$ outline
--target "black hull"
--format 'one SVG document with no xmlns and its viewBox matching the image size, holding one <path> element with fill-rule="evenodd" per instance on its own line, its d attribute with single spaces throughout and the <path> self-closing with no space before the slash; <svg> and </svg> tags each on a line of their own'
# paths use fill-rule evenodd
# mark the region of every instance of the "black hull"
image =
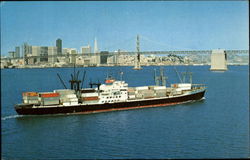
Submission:
<svg viewBox="0 0 250 160">
<path fill-rule="evenodd" d="M 145 100 L 124 102 L 114 103 L 99 104 L 87 105 L 81 105 L 57 107 L 37 108 L 31 108 L 31 106 L 19 105 L 18 104 L 15 108 L 16 112 L 21 115 L 36 115 L 53 114 L 57 114 L 78 113 L 80 114 L 85 113 L 90 113 L 103 112 L 119 110 L 124 110 L 140 108 L 155 107 L 164 106 L 168 106 L 177 104 L 184 103 L 191 101 L 195 101 L 199 100 L 203 98 L 205 93 L 205 90 L 200 92 L 188 95 L 170 98 L 155 99 L 151 99 Z"/>
</svg>

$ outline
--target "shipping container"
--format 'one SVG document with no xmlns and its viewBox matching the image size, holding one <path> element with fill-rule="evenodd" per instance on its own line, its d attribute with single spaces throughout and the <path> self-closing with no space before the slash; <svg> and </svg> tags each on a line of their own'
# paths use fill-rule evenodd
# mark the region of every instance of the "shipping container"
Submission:
<svg viewBox="0 0 250 160">
<path fill-rule="evenodd" d="M 59 97 L 59 93 L 49 92 L 45 92 L 43 93 L 39 93 L 39 97 Z"/>
<path fill-rule="evenodd" d="M 93 97 L 82 97 L 83 102 L 84 101 L 88 101 L 99 100 L 99 97 L 97 96 Z"/>
<path fill-rule="evenodd" d="M 158 92 L 154 95 L 156 95 L 156 97 L 165 97 L 166 96 L 166 92 Z"/>
<path fill-rule="evenodd" d="M 138 93 L 144 94 L 145 93 L 154 93 L 154 91 L 152 90 L 138 90 Z"/>
<path fill-rule="evenodd" d="M 135 95 L 135 91 L 131 92 L 132 91 L 128 92 L 128 95 Z"/>
<path fill-rule="evenodd" d="M 78 102 L 70 102 L 70 105 L 78 105 Z"/>
<path fill-rule="evenodd" d="M 64 96 L 67 98 L 77 98 L 76 94 L 69 94 Z"/>
<path fill-rule="evenodd" d="M 166 86 L 156 86 L 155 85 L 154 90 L 161 90 L 166 89 Z"/>
<path fill-rule="evenodd" d="M 28 104 L 39 104 L 40 103 L 37 98 L 37 100 L 29 100 L 25 99 L 27 100 L 23 100 L 23 103 Z"/>
<path fill-rule="evenodd" d="M 129 87 L 128 90 L 128 92 L 135 92 L 135 88 Z"/>
<path fill-rule="evenodd" d="M 61 98 L 59 97 L 39 97 L 39 100 L 59 100 Z"/>
<path fill-rule="evenodd" d="M 86 89 L 80 90 L 81 93 L 91 93 L 96 92 L 96 90 L 92 88 L 90 88 Z"/>
<path fill-rule="evenodd" d="M 94 92 L 92 93 L 85 93 L 81 94 L 81 97 L 93 97 L 98 96 L 98 93 Z"/>
<path fill-rule="evenodd" d="M 40 104 L 45 105 L 58 105 L 59 104 L 59 100 L 44 100 L 40 102 L 42 103 Z"/>
<path fill-rule="evenodd" d="M 26 100 L 38 100 L 38 96 L 24 96 L 23 99 Z"/>
<path fill-rule="evenodd" d="M 78 99 L 76 98 L 71 98 L 70 97 L 69 102 L 78 102 Z"/>
<path fill-rule="evenodd" d="M 36 92 L 23 92 L 22 95 L 24 96 L 28 96 L 30 97 L 34 96 L 38 96 L 38 93 Z"/>
<path fill-rule="evenodd" d="M 54 90 L 55 93 L 59 93 L 61 95 L 70 94 L 74 94 L 75 92 L 75 90 L 67 89 L 63 89 L 59 90 Z"/>
<path fill-rule="evenodd" d="M 70 102 L 63 102 L 62 104 L 66 106 L 69 106 L 70 104 Z"/>
<path fill-rule="evenodd" d="M 84 101 L 84 103 L 91 104 L 100 102 L 98 100 L 94 100 L 92 101 Z"/>
<path fill-rule="evenodd" d="M 137 97 L 134 95 L 130 95 L 129 94 L 128 99 L 135 99 Z"/>
<path fill-rule="evenodd" d="M 135 95 L 137 99 L 139 99 L 143 98 L 143 95 L 141 94 L 137 94 Z"/>
<path fill-rule="evenodd" d="M 140 87 L 135 87 L 136 90 L 148 90 L 148 86 L 142 86 Z"/>
</svg>

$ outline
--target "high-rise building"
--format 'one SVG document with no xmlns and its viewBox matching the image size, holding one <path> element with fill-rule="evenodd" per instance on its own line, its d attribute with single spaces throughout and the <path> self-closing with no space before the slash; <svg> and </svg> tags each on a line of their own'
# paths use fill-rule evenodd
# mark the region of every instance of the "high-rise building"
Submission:
<svg viewBox="0 0 250 160">
<path fill-rule="evenodd" d="M 56 41 L 57 53 L 58 55 L 62 55 L 62 40 L 61 39 L 57 39 Z"/>
<path fill-rule="evenodd" d="M 48 47 L 48 62 L 51 63 L 55 63 L 57 59 L 56 57 L 55 57 L 58 52 L 56 51 L 58 51 L 57 48 L 58 47 L 50 46 L 52 47 Z"/>
<path fill-rule="evenodd" d="M 27 44 L 29 43 L 24 43 L 22 46 L 22 53 L 24 64 L 28 64 L 29 63 L 27 57 L 28 56 L 32 55 L 32 47 Z"/>
<path fill-rule="evenodd" d="M 18 46 L 16 47 L 15 48 L 15 58 L 20 58 L 20 47 Z"/>
<path fill-rule="evenodd" d="M 23 57 L 27 56 L 28 54 L 32 54 L 32 50 L 31 46 L 28 45 L 28 43 L 24 43 L 22 47 L 23 49 L 22 48 Z"/>
<path fill-rule="evenodd" d="M 97 44 L 97 40 L 95 37 L 94 46 L 94 52 L 95 56 L 94 54 L 95 60 L 95 64 L 98 65 L 100 64 L 100 54 L 97 53 L 99 53 Z"/>
<path fill-rule="evenodd" d="M 39 46 L 31 46 L 32 50 L 32 52 L 33 62 L 32 60 L 33 63 L 40 62 L 41 51 L 41 47 Z"/>
<path fill-rule="evenodd" d="M 94 53 L 98 53 L 98 49 L 97 40 L 95 37 L 94 46 Z"/>
<path fill-rule="evenodd" d="M 70 48 L 69 51 L 70 59 L 70 63 L 75 64 L 76 62 L 77 50 L 73 48 Z"/>
<path fill-rule="evenodd" d="M 107 64 L 107 60 L 109 56 L 109 52 L 107 51 L 101 51 L 100 54 L 100 64 Z"/>
<path fill-rule="evenodd" d="M 40 61 L 43 62 L 48 62 L 48 47 L 46 46 L 41 46 L 40 49 Z"/>
</svg>

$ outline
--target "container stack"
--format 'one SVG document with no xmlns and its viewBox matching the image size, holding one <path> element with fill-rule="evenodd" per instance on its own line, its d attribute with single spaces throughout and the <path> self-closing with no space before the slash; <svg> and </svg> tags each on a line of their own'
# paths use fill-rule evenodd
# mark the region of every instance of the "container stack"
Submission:
<svg viewBox="0 0 250 160">
<path fill-rule="evenodd" d="M 98 93 L 96 92 L 92 92 L 90 93 L 81 93 L 81 98 L 82 102 L 89 103 L 98 103 L 99 99 Z"/>
<path fill-rule="evenodd" d="M 135 99 L 136 98 L 135 89 L 136 88 L 128 88 L 128 99 Z"/>
<path fill-rule="evenodd" d="M 77 105 L 78 103 L 78 99 L 75 93 L 75 90 L 65 89 L 61 89 L 63 90 L 56 90 L 53 92 L 60 94 L 60 104 L 67 105 Z"/>
<path fill-rule="evenodd" d="M 137 99 L 146 98 L 144 99 L 150 98 L 154 98 L 155 97 L 154 92 L 154 90 L 150 90 L 149 87 L 150 86 L 143 86 L 139 87 L 134 88 L 136 89 L 135 94 L 135 95 Z"/>
<path fill-rule="evenodd" d="M 153 90 L 154 90 L 155 95 L 157 98 L 162 97 L 166 97 L 166 87 L 164 86 L 150 86 L 149 88 Z"/>
<path fill-rule="evenodd" d="M 43 104 L 43 106 L 50 105 L 58 105 L 59 103 L 59 98 L 60 100 L 59 93 L 49 92 L 42 92 L 44 93 L 39 93 L 39 98 L 42 106 Z"/>
<path fill-rule="evenodd" d="M 28 104 L 39 104 L 38 95 L 38 93 L 36 92 L 25 92 L 21 95 L 23 95 L 23 103 Z"/>
<path fill-rule="evenodd" d="M 148 98 L 154 98 L 155 96 L 154 95 L 154 91 L 152 90 L 140 90 L 139 89 L 138 94 L 140 94 L 144 97 L 143 98 L 147 99 Z"/>
</svg>

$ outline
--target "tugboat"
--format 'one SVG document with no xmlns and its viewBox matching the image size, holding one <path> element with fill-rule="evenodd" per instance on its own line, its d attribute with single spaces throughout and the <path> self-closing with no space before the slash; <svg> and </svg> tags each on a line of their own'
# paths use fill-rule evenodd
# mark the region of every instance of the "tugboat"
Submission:
<svg viewBox="0 0 250 160">
<path fill-rule="evenodd" d="M 111 77 L 107 77 L 104 84 L 89 82 L 90 88 L 83 88 L 82 86 L 86 71 L 84 74 L 82 81 L 78 79 L 79 71 L 73 75 L 71 73 L 71 80 L 69 81 L 71 85 L 71 89 L 67 89 L 58 73 L 58 76 L 64 86 L 65 89 L 55 90 L 52 92 L 27 92 L 23 93 L 23 103 L 15 106 L 16 112 L 21 115 L 33 115 L 56 114 L 67 114 L 69 113 L 80 114 L 102 112 L 112 111 L 133 109 L 174 105 L 203 99 L 207 87 L 203 84 L 192 84 L 191 79 L 189 83 L 176 83 L 166 87 L 166 78 L 163 73 L 162 69 L 159 76 L 156 75 L 156 70 L 154 78 L 156 85 L 148 86 L 129 87 L 125 81 L 121 80 L 116 80 Z"/>
</svg>

